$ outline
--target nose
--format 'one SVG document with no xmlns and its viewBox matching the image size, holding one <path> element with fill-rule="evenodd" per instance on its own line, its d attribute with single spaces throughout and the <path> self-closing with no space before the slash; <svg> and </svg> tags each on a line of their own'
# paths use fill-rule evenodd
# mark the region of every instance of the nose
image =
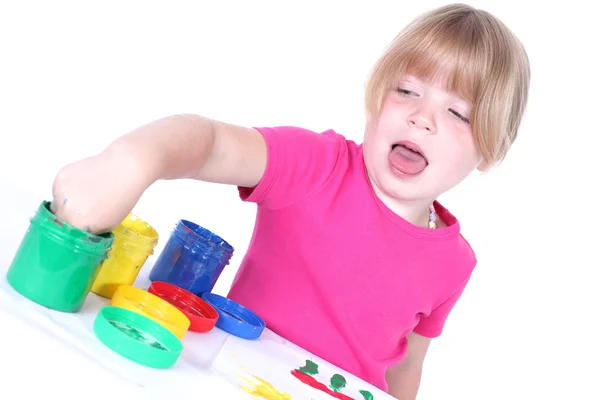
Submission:
<svg viewBox="0 0 600 400">
<path fill-rule="evenodd" d="M 433 115 L 422 107 L 419 107 L 412 112 L 408 117 L 408 124 L 420 130 L 424 130 L 430 133 L 436 133 L 436 127 Z"/>
</svg>

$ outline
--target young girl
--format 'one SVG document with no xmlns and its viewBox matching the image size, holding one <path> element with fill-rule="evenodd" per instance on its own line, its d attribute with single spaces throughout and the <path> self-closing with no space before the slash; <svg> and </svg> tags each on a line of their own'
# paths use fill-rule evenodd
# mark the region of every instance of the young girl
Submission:
<svg viewBox="0 0 600 400">
<path fill-rule="evenodd" d="M 465 287 L 476 264 L 476 256 L 461 234 L 458 219 L 435 199 L 456 185 L 476 169 L 484 170 L 502 161 L 516 136 L 526 104 L 529 81 L 528 58 L 521 44 L 503 24 L 490 14 L 464 5 L 450 5 L 423 14 L 401 32 L 375 66 L 366 91 L 367 121 L 363 145 L 354 143 L 332 130 L 320 133 L 297 127 L 245 128 L 193 115 L 176 115 L 155 121 L 115 140 L 102 153 L 61 168 L 53 185 L 53 212 L 71 224 L 98 233 L 114 229 L 134 207 L 145 190 L 157 180 L 189 178 L 238 186 L 241 200 L 257 204 L 256 226 L 250 244 L 228 296 L 260 314 L 274 332 L 401 399 L 414 399 L 419 386 L 423 362 L 430 340 L 440 335 L 449 314 Z"/>
</svg>

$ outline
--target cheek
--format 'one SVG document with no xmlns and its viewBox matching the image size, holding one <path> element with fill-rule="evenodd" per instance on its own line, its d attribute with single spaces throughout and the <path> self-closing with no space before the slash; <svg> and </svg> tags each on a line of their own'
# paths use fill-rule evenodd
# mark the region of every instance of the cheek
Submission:
<svg viewBox="0 0 600 400">
<path fill-rule="evenodd" d="M 377 127 L 376 123 L 368 122 L 365 128 L 364 135 L 364 142 L 363 144 L 365 151 L 369 149 L 373 146 L 372 144 L 375 140 L 377 136 Z"/>
<path fill-rule="evenodd" d="M 442 151 L 441 156 L 444 160 L 445 164 L 455 166 L 451 169 L 470 169 L 476 167 L 480 161 L 480 155 L 474 140 L 470 132 L 463 131 L 459 132 L 455 131 L 449 134 L 441 143 L 438 143 L 438 148 Z"/>
<path fill-rule="evenodd" d="M 388 137 L 389 127 L 389 122 L 382 116 L 378 121 L 369 123 L 366 125 L 364 144 L 365 148 L 381 149 L 382 144 L 386 142 L 386 137 Z"/>
<path fill-rule="evenodd" d="M 475 165 L 479 164 L 482 160 L 481 154 L 471 133 L 470 132 L 465 134 L 461 143 L 461 147 L 463 150 L 463 155 L 468 162 Z"/>
<path fill-rule="evenodd" d="M 387 129 L 393 129 L 399 127 L 403 121 L 406 121 L 406 114 L 407 112 L 404 107 L 396 104 L 391 103 L 387 103 L 382 110 L 380 121 L 380 127 Z"/>
<path fill-rule="evenodd" d="M 478 153 L 475 148 L 472 144 L 467 142 L 462 144 L 463 145 L 458 146 L 453 156 L 453 160 L 449 162 L 454 163 L 455 167 L 454 166 L 455 172 L 461 175 L 470 173 L 473 170 L 480 164 L 480 158 Z"/>
<path fill-rule="evenodd" d="M 389 147 L 390 141 L 398 131 L 400 126 L 400 121 L 397 115 L 389 112 L 385 113 L 384 111 L 378 121 L 371 129 L 371 140 L 375 142 L 374 145 L 378 148 Z"/>
</svg>

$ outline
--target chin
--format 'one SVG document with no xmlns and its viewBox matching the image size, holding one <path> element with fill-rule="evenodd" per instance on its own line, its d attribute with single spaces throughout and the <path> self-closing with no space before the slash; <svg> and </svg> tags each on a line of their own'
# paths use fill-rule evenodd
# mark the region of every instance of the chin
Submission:
<svg viewBox="0 0 600 400">
<path fill-rule="evenodd" d="M 398 182 L 385 182 L 380 189 L 386 196 L 395 200 L 402 201 L 416 201 L 428 199 L 437 197 L 434 193 L 419 185 L 409 184 Z"/>
<path fill-rule="evenodd" d="M 434 199 L 437 197 L 435 191 L 427 182 L 426 176 L 422 173 L 417 176 L 411 176 L 399 177 L 393 172 L 379 169 L 370 175 L 373 188 L 378 195 L 387 197 L 387 198 L 399 201 L 415 201 L 429 199 Z"/>
</svg>

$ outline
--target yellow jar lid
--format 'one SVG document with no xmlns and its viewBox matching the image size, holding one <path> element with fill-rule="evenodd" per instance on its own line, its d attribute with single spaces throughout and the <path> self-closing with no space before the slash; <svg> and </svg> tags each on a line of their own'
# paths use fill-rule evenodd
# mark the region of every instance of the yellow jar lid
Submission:
<svg viewBox="0 0 600 400">
<path fill-rule="evenodd" d="M 111 299 L 111 305 L 133 311 L 145 316 L 155 321 L 165 327 L 181 340 L 188 331 L 191 323 L 188 317 L 180 310 L 165 300 L 144 290 L 128 285 L 120 285 L 117 289 Z"/>
</svg>

